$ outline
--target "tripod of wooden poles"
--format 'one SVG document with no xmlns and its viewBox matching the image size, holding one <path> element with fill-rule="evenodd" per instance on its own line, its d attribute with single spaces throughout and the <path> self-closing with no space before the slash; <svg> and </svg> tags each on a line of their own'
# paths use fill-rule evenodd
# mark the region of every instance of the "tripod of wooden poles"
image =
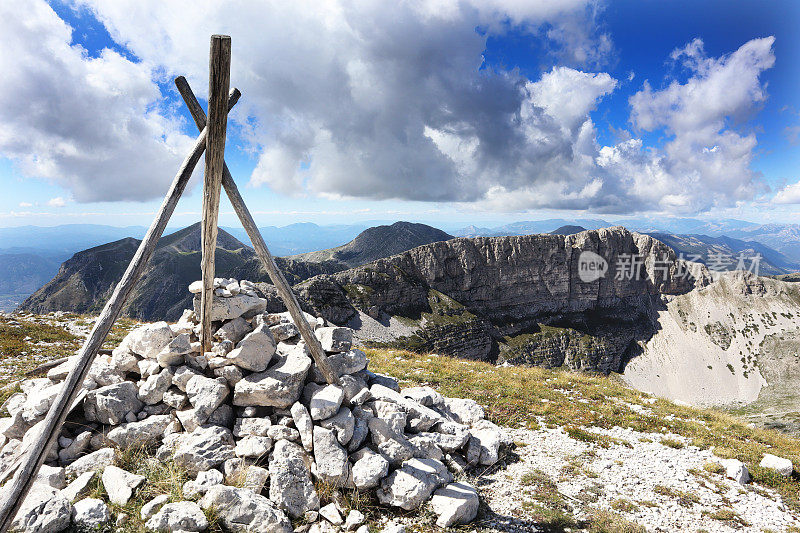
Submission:
<svg viewBox="0 0 800 533">
<path fill-rule="evenodd" d="M 77 356 L 77 362 L 66 378 L 63 388 L 55 399 L 44 421 L 41 431 L 17 460 L 0 473 L 0 483 L 13 476 L 0 493 L 0 533 L 7 531 L 33 483 L 67 416 L 84 398 L 81 387 L 97 353 L 120 313 L 129 294 L 140 278 L 201 156 L 205 150 L 205 169 L 203 189 L 202 242 L 201 344 L 203 352 L 210 351 L 212 342 L 211 315 L 215 269 L 215 254 L 220 193 L 224 189 L 252 243 L 257 254 L 299 330 L 318 368 L 329 383 L 338 384 L 338 377 L 332 370 L 320 343 L 310 326 L 289 284 L 276 265 L 250 213 L 243 200 L 224 160 L 228 113 L 242 95 L 237 89 L 230 90 L 231 40 L 229 36 L 212 35 L 210 48 L 208 118 L 184 77 L 179 77 L 174 81 L 200 132 L 191 151 L 176 174 L 156 217 Z"/>
</svg>

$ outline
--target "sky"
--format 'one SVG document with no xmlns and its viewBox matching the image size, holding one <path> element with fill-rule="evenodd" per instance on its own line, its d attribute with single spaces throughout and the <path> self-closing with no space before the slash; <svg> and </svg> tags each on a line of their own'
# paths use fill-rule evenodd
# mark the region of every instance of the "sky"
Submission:
<svg viewBox="0 0 800 533">
<path fill-rule="evenodd" d="M 0 187 L 0 226 L 67 224 L 148 225 L 198 133 L 174 86 L 173 78 L 184 74 L 204 106 L 207 91 L 209 35 L 220 33 L 232 36 L 232 83 L 244 95 L 229 116 L 225 158 L 258 224 L 282 225 L 306 221 L 335 225 L 372 220 L 411 220 L 443 225 L 488 225 L 554 217 L 610 219 L 684 217 L 794 223 L 800 212 L 800 5 L 796 1 L 492 0 L 266 2 L 262 1 L 31 0 L 24 11 L 10 2 L 0 3 Z M 203 159 L 171 222 L 175 227 L 200 220 Z M 230 205 L 223 198 L 220 225 L 237 224 Z"/>
</svg>

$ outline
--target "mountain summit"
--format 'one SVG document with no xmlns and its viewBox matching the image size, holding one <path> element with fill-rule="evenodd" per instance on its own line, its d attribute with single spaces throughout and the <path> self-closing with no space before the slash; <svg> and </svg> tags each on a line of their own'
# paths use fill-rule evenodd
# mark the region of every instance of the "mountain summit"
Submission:
<svg viewBox="0 0 800 533">
<path fill-rule="evenodd" d="M 400 221 L 390 225 L 383 225 L 370 228 L 364 231 L 351 241 L 341 246 L 324 250 L 291 256 L 294 259 L 310 262 L 336 261 L 345 265 L 349 268 L 362 265 L 378 259 L 391 256 L 430 243 L 448 240 L 454 237 L 436 228 L 423 224 Z"/>
</svg>

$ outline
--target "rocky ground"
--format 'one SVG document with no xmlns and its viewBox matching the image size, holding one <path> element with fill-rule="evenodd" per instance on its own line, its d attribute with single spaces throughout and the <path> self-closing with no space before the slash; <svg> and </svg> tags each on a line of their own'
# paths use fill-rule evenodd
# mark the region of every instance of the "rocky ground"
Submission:
<svg viewBox="0 0 800 533">
<path fill-rule="evenodd" d="M 441 498 L 424 504 L 436 489 L 422 499 L 395 476 L 382 493 L 366 497 L 344 488 L 328 491 L 318 483 L 319 471 L 310 470 L 319 505 L 315 515 L 295 512 L 292 528 L 324 530 L 351 529 L 428 531 L 436 529 L 448 496 L 471 502 L 471 485 L 480 494 L 480 508 L 470 526 L 449 526 L 464 531 L 730 531 L 800 531 L 799 479 L 794 466 L 800 464 L 800 442 L 777 433 L 757 430 L 719 413 L 690 409 L 632 391 L 605 377 L 523 368 L 498 368 L 488 364 L 386 350 L 366 350 L 371 370 L 395 377 L 403 394 L 439 410 L 442 403 L 427 385 L 446 396 L 472 398 L 484 406 L 489 419 L 501 426 L 502 438 L 491 444 L 485 457 L 466 448 L 442 453 L 442 443 L 411 455 L 442 454 L 440 459 L 419 456 L 399 469 L 447 488 Z M 50 502 L 58 489 L 72 504 L 72 515 L 112 524 L 124 513 L 129 517 L 122 530 L 175 529 L 176 519 L 184 530 L 235 528 L 235 522 L 202 509 L 204 499 L 223 507 L 238 498 L 257 510 L 264 501 L 279 509 L 268 488 L 257 499 L 252 484 L 281 484 L 282 461 L 291 464 L 294 450 L 309 458 L 292 412 L 270 414 L 272 460 L 250 464 L 250 480 L 221 485 L 207 496 L 209 486 L 225 480 L 226 466 L 187 475 L 186 468 L 172 471 L 173 463 L 154 460 L 152 453 L 101 452 L 97 464 L 115 463 L 98 476 L 68 464 L 61 475 L 76 479 L 65 489 L 40 487 L 39 499 Z M 69 354 L 91 327 L 92 318 L 65 315 L 0 317 L 0 326 L 25 333 L 19 345 L 3 346 L 0 368 L 6 368 L 6 379 L 13 380 L 42 361 Z M 243 416 L 239 416 L 239 432 L 231 421 L 233 459 L 256 451 L 267 442 L 241 431 Z M 197 410 L 188 392 L 187 401 L 175 426 L 177 447 L 195 445 L 185 440 Z M 108 426 L 107 437 L 138 434 L 129 429 L 161 420 L 154 412 L 141 419 Z M 377 418 L 390 422 L 402 414 L 388 404 L 403 404 L 401 397 L 368 400 L 371 410 L 381 401 Z M 311 431 L 332 433 L 331 450 L 341 435 L 332 421 L 326 429 L 319 413 Z M 140 378 L 135 397 L 149 381 L 151 394 L 159 378 Z M 112 342 L 117 345 L 134 323 L 127 323 L 116 332 Z M 388 456 L 398 451 L 373 442 L 378 455 Z M 51 484 L 60 485 L 59 470 L 46 472 Z M 412 512 L 403 507 L 410 496 L 420 507 Z M 361 458 L 349 451 L 351 471 Z M 298 403 L 311 412 L 311 397 Z M 304 503 L 312 498 L 304 481 Z M 271 327 L 292 329 L 280 320 Z M 227 383 L 235 399 L 237 384 Z M 15 357 L 5 356 L 11 347 L 18 351 Z M 349 403 L 350 414 L 363 407 Z M 61 452 L 74 444 L 62 440 Z M 0 462 L 5 467 L 10 457 L 4 454 Z M 457 455 L 473 466 L 458 464 Z M 767 454 L 788 458 L 782 462 Z M 419 439 L 414 431 L 404 436 Z M 449 468 L 441 470 L 431 460 Z"/>
</svg>

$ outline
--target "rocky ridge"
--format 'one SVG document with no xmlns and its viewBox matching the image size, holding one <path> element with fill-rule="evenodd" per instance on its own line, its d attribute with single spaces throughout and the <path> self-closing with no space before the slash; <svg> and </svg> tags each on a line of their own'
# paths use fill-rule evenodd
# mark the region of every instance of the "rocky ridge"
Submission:
<svg viewBox="0 0 800 533">
<path fill-rule="evenodd" d="M 287 314 L 265 313 L 267 302 L 258 296 L 252 283 L 230 279 L 216 279 L 213 311 L 214 339 L 212 352 L 201 353 L 195 311 L 187 310 L 176 324 L 152 323 L 133 329 L 110 355 L 97 357 L 83 386 L 87 394 L 81 405 L 73 410 L 13 525 L 23 531 L 62 531 L 70 527 L 96 527 L 125 520 L 111 513 L 109 503 L 86 495 L 98 476 L 112 506 L 124 506 L 148 480 L 115 465 L 121 450 L 144 447 L 154 450 L 154 461 L 173 463 L 192 477 L 182 488 L 183 500 L 170 502 L 168 494 L 155 498 L 140 509 L 147 529 L 157 531 L 202 531 L 210 526 L 202 510 L 214 507 L 223 528 L 233 531 L 293 531 L 291 519 L 304 519 L 303 531 L 366 530 L 358 510 L 343 516 L 335 504 L 321 505 L 320 488 L 355 489 L 372 494 L 380 504 L 408 511 L 417 510 L 429 501 L 441 528 L 472 521 L 478 510 L 478 493 L 472 485 L 454 480 L 469 469 L 497 463 L 501 447 L 509 444 L 502 429 L 485 419 L 483 408 L 474 401 L 444 397 L 429 387 L 400 388 L 396 379 L 369 372 L 365 353 L 352 347 L 352 330 L 328 325 L 323 318 L 307 316 L 341 382 L 339 386 L 325 383 Z M 46 377 L 26 380 L 2 406 L 11 416 L 0 419 L 0 462 L 11 465 L 32 441 L 75 358 L 49 370 Z"/>
</svg>

